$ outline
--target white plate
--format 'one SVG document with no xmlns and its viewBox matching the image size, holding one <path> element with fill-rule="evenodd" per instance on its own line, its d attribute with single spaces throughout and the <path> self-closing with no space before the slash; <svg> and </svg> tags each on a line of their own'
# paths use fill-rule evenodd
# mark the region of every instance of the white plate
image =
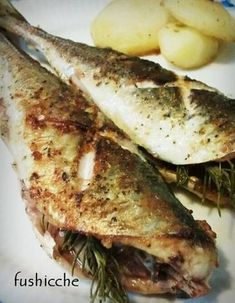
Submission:
<svg viewBox="0 0 235 303">
<path fill-rule="evenodd" d="M 24 206 L 20 196 L 20 189 L 17 177 L 11 166 L 12 160 L 5 146 L 0 141 L 0 246 L 0 303 L 14 303 L 18 302 L 31 303 L 36 300 L 41 303 L 57 302 L 58 303 L 89 302 L 89 282 L 80 281 L 78 287 L 14 287 L 14 279 L 16 272 L 21 271 L 21 278 L 27 278 L 34 277 L 37 272 L 39 277 L 56 278 L 62 277 L 64 272 L 54 261 L 50 260 L 41 248 L 33 233 L 29 220 L 24 211 Z M 26 0 L 14 0 L 14 4 L 31 23 L 40 26 L 51 33 L 79 41 L 91 44 L 92 42 L 89 32 L 90 23 L 101 8 L 106 4 L 109 0 L 42 0 L 38 1 Z M 234 302 L 235 288 L 235 254 L 234 250 L 235 232 L 235 215 L 226 210 L 222 210 L 222 219 L 218 215 L 217 210 L 198 204 L 194 197 L 187 198 L 183 193 L 177 193 L 188 208 L 193 209 L 195 218 L 206 219 L 217 234 L 217 241 L 220 259 L 220 266 L 214 273 L 211 280 L 212 290 L 206 297 L 186 301 L 190 303 L 215 303 L 223 302 L 230 303 Z M 205 67 L 194 71 L 187 72 L 188 75 L 217 88 L 231 97 L 235 97 L 235 47 L 231 45 L 222 49 L 216 61 Z M 156 297 L 130 296 L 132 301 L 137 303 L 151 303 L 155 302 L 164 303 L 173 301 L 160 296 Z M 170 69 L 174 69 L 160 56 L 147 57 L 156 61 Z M 185 74 L 185 71 L 175 69 L 176 73 Z M 186 302 L 178 299 L 173 302 Z"/>
</svg>

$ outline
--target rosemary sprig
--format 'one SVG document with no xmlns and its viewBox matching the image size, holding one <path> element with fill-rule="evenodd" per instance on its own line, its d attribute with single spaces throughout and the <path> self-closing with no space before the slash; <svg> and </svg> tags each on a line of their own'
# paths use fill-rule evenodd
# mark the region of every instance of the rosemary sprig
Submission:
<svg viewBox="0 0 235 303">
<path fill-rule="evenodd" d="M 220 163 L 222 162 L 216 163 L 216 162 L 197 165 L 200 166 L 201 172 L 198 178 L 201 178 L 203 185 L 203 189 L 202 200 L 204 201 L 207 191 L 215 188 L 218 194 L 217 205 L 219 213 L 221 215 L 220 205 L 221 197 L 224 195 L 228 196 L 231 202 L 231 206 L 235 207 L 235 167 L 233 161 L 226 161 L 228 162 Z M 177 184 L 180 186 L 186 186 L 191 176 L 194 175 L 193 167 L 181 165 L 176 166 Z"/>
<path fill-rule="evenodd" d="M 215 185 L 218 193 L 217 203 L 217 207 L 219 215 L 220 217 L 221 215 L 221 210 L 220 205 L 221 197 L 225 189 L 224 182 L 224 177 L 227 177 L 227 175 L 226 171 L 222 170 L 222 167 L 220 162 L 218 166 L 211 166 L 205 167 L 205 181 L 206 179 L 205 184 L 206 185 L 210 188 L 212 183 Z M 229 177 L 228 180 L 229 182 Z"/>
<path fill-rule="evenodd" d="M 119 275 L 118 264 L 115 258 L 111 254 L 109 250 L 102 246 L 100 242 L 96 238 L 89 236 L 87 237 L 68 231 L 65 233 L 64 242 L 61 249 L 66 250 L 72 250 L 75 255 L 74 261 L 72 267 L 72 275 L 74 272 L 75 267 L 78 261 L 82 265 L 82 270 L 91 275 L 92 279 L 90 294 L 90 302 L 93 303 L 97 300 L 101 303 L 109 299 L 114 303 L 128 303 L 128 297 L 119 280 Z"/>
<path fill-rule="evenodd" d="M 177 181 L 177 185 L 182 186 L 186 185 L 188 182 L 189 178 L 189 174 L 188 167 L 186 166 L 181 166 L 177 165 L 176 170 Z"/>
<path fill-rule="evenodd" d="M 235 207 L 235 170 L 234 163 L 232 161 L 228 161 L 229 164 L 231 169 L 230 172 L 230 181 L 231 189 L 232 189 L 230 193 L 230 198 L 233 206 Z"/>
<path fill-rule="evenodd" d="M 64 240 L 62 246 L 62 250 L 73 250 L 76 245 L 77 240 L 78 238 L 78 234 L 74 233 L 69 231 L 65 233 Z"/>
</svg>

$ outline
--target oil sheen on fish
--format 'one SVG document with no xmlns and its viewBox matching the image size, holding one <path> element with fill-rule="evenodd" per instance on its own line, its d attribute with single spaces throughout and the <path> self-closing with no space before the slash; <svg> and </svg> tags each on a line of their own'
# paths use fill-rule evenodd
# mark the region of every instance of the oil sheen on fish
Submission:
<svg viewBox="0 0 235 303">
<path fill-rule="evenodd" d="M 153 293 L 178 293 L 183 292 L 192 297 L 205 294 L 208 290 L 208 279 L 217 263 L 217 254 L 214 241 L 214 234 L 205 221 L 195 221 L 190 213 L 175 197 L 149 163 L 116 143 L 109 134 L 113 132 L 115 128 L 99 111 L 96 106 L 88 103 L 78 91 L 64 84 L 55 76 L 51 74 L 37 63 L 15 48 L 0 34 L 0 124 L 1 136 L 14 157 L 18 174 L 22 185 L 22 193 L 34 224 L 43 216 L 53 228 L 49 234 L 58 247 L 60 230 L 74 232 L 87 236 L 92 236 L 101 241 L 102 245 L 109 249 L 117 247 L 120 262 L 124 268 L 128 268 L 127 273 L 122 272 L 123 286 L 129 290 L 148 294 Z M 128 261 L 134 260 L 137 250 L 152 260 L 155 276 L 150 273 L 142 275 L 141 268 L 129 268 Z M 52 250 L 56 247 L 52 244 Z"/>
<path fill-rule="evenodd" d="M 180 77 L 172 72 L 162 68 L 158 64 L 135 57 L 130 57 L 109 49 L 102 49 L 94 47 L 53 36 L 38 28 L 33 27 L 23 20 L 9 16 L 7 11 L 0 20 L 0 25 L 7 30 L 30 41 L 41 50 L 51 65 L 57 72 L 63 80 L 72 83 L 86 92 L 103 112 L 138 145 L 144 148 L 155 157 L 174 164 L 194 164 L 217 160 L 231 159 L 234 155 L 235 145 L 235 101 L 228 98 L 218 91 L 200 82 L 192 80 L 187 77 Z"/>
</svg>

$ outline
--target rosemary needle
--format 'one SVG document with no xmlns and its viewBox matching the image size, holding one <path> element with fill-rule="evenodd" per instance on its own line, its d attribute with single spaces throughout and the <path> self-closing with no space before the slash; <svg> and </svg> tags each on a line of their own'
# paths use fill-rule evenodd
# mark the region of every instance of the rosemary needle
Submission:
<svg viewBox="0 0 235 303">
<path fill-rule="evenodd" d="M 219 214 L 221 216 L 220 202 L 223 195 L 230 197 L 231 206 L 235 207 L 235 169 L 233 161 L 222 162 L 217 163 L 213 162 L 200 165 L 202 174 L 203 188 L 202 201 L 204 201 L 206 194 L 208 190 L 216 189 L 218 193 L 217 206 Z M 186 186 L 191 176 L 189 176 L 194 174 L 192 170 L 190 174 L 190 170 L 188 166 L 178 165 L 176 166 L 177 184 L 180 186 Z M 191 170 L 194 169 L 192 165 Z"/>
<path fill-rule="evenodd" d="M 179 166 L 179 164 L 176 168 L 177 181 L 177 185 L 182 186 L 186 185 L 189 179 L 189 175 L 188 168 L 185 166 Z"/>
<path fill-rule="evenodd" d="M 62 249 L 70 250 L 74 251 L 75 255 L 74 260 L 72 266 L 72 275 L 74 272 L 77 261 L 82 264 L 82 270 L 88 273 L 92 278 L 92 282 L 90 292 L 90 302 L 93 303 L 97 300 L 101 303 L 106 301 L 108 299 L 115 303 L 128 303 L 128 297 L 119 280 L 119 275 L 118 264 L 115 258 L 111 255 L 109 250 L 102 246 L 100 242 L 95 238 L 90 236 L 86 237 L 73 232 L 67 231 L 64 238 L 64 242 L 62 246 Z"/>
</svg>

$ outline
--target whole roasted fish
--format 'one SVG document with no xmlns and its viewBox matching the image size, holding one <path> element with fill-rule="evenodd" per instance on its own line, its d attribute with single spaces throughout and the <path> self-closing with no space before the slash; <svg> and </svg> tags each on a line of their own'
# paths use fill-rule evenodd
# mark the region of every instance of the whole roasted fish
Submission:
<svg viewBox="0 0 235 303">
<path fill-rule="evenodd" d="M 135 57 L 128 56 L 109 49 L 101 49 L 53 36 L 38 28 L 31 26 L 19 16 L 13 11 L 12 18 L 8 10 L 4 14 L 4 7 L 1 14 L 0 26 L 7 30 L 30 41 L 41 50 L 51 65 L 66 82 L 71 82 L 79 88 L 83 89 L 106 115 L 136 143 L 144 148 L 155 157 L 168 162 L 181 165 L 201 163 L 211 161 L 218 161 L 233 158 L 235 149 L 235 100 L 229 99 L 218 91 L 200 82 L 192 80 L 187 77 L 180 77 L 170 71 L 164 69 L 155 63 Z M 3 4 L 6 0 L 1 0 Z"/>
<path fill-rule="evenodd" d="M 103 111 L 108 116 L 138 144 L 143 146 L 155 156 L 173 163 L 181 164 L 173 166 L 156 160 L 155 164 L 168 183 L 176 183 L 204 199 L 208 199 L 220 205 L 231 206 L 235 204 L 235 176 L 234 161 L 230 160 L 218 162 L 233 157 L 234 135 L 234 100 L 228 99 L 217 91 L 199 82 L 191 80 L 186 77 L 179 77 L 154 63 L 134 57 L 129 57 L 108 49 L 100 49 L 52 36 L 37 28 L 31 27 L 19 13 L 5 0 L 0 0 L 1 13 L 0 25 L 9 31 L 35 44 L 44 54 L 63 80 L 83 89 Z M 194 165 L 198 162 L 210 161 L 215 159 L 218 161 Z M 191 166 L 183 165 L 193 163 Z"/>
<path fill-rule="evenodd" d="M 169 293 L 184 293 L 191 297 L 203 295 L 208 291 L 208 279 L 217 262 L 217 256 L 214 240 L 214 234 L 204 221 L 195 221 L 190 213 L 175 197 L 152 166 L 137 155 L 122 147 L 116 142 L 118 137 L 123 138 L 114 125 L 101 114 L 96 106 L 88 103 L 80 93 L 62 82 L 26 55 L 16 49 L 0 33 L 0 129 L 2 138 L 9 148 L 16 162 L 16 167 L 22 186 L 22 193 L 27 205 L 27 210 L 43 242 L 51 242 L 50 254 L 56 259 L 73 267 L 73 272 L 98 279 L 98 295 L 109 297 L 115 302 L 126 302 L 126 297 L 122 288 L 146 294 Z"/>
</svg>

